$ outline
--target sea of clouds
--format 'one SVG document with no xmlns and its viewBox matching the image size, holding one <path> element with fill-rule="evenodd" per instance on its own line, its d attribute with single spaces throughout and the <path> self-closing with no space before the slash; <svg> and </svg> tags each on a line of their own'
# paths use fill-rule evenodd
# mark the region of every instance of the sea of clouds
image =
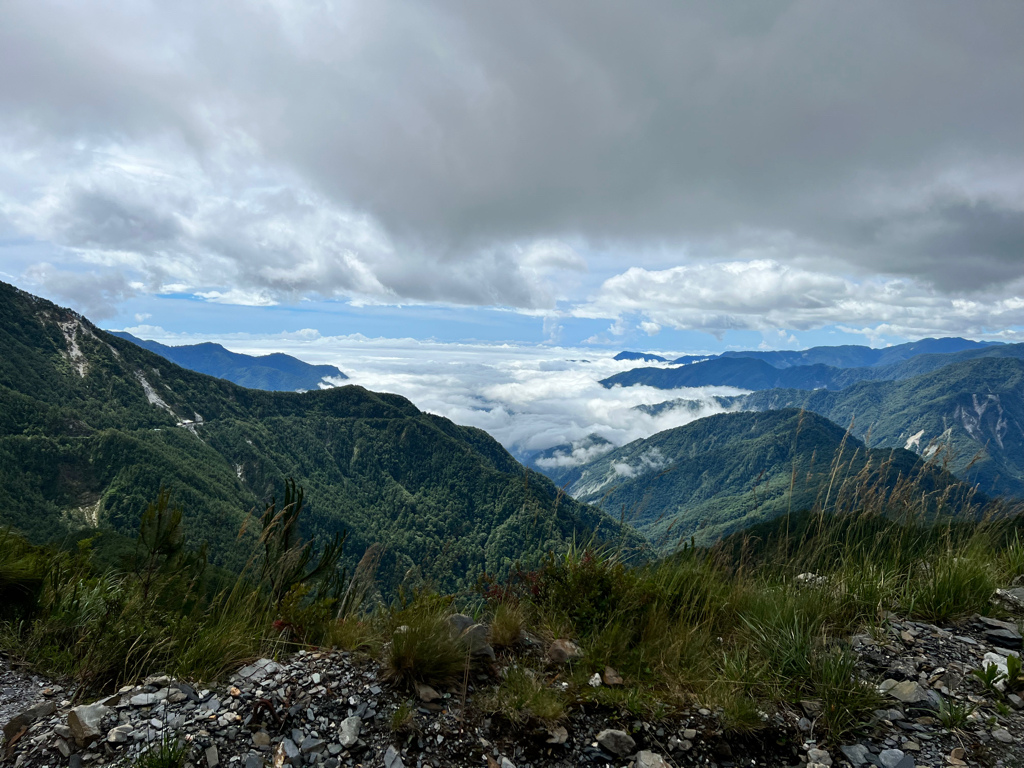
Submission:
<svg viewBox="0 0 1024 768">
<path fill-rule="evenodd" d="M 142 326 L 125 329 L 139 337 L 173 345 L 212 341 L 238 352 L 257 355 L 280 351 L 312 363 L 337 365 L 349 378 L 332 384 L 357 384 L 372 390 L 404 395 L 420 409 L 486 430 L 514 454 L 522 458 L 559 446 L 570 446 L 547 464 L 565 466 L 591 459 L 619 445 L 726 410 L 713 398 L 745 392 L 731 387 L 709 387 L 662 390 L 645 386 L 605 388 L 598 381 L 613 374 L 649 363 L 613 360 L 614 351 L 538 345 L 451 343 L 410 339 L 323 336 L 312 330 L 266 336 L 236 334 L 219 336 L 171 334 L 158 327 Z M 690 402 L 649 415 L 635 407 L 677 400 Z M 597 434 L 613 445 L 586 439 Z"/>
</svg>

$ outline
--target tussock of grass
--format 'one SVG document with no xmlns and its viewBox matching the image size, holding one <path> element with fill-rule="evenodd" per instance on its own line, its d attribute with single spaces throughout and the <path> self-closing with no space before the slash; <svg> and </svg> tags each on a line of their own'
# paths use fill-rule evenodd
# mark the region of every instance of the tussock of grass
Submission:
<svg viewBox="0 0 1024 768">
<path fill-rule="evenodd" d="M 502 602 L 496 607 L 490 623 L 490 643 L 497 648 L 505 648 L 513 646 L 519 642 L 525 623 L 523 611 L 519 605 Z"/>
<path fill-rule="evenodd" d="M 389 639 L 383 653 L 384 674 L 390 680 L 410 687 L 418 682 L 434 686 L 451 684 L 461 679 L 468 661 L 466 648 L 453 637 L 448 620 L 447 607 L 440 601 L 419 595 L 413 602 L 389 616 Z"/>
</svg>

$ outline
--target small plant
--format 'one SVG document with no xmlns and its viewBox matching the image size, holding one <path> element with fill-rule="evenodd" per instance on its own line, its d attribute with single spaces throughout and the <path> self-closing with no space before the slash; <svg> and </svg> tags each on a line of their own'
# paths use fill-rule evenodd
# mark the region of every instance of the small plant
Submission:
<svg viewBox="0 0 1024 768">
<path fill-rule="evenodd" d="M 1006 680 L 1007 686 L 1007 690 L 1011 692 L 1018 690 L 1024 685 L 1024 677 L 1022 677 L 1022 662 L 1019 656 L 1010 654 L 1006 659 L 1007 667 Z"/>
<path fill-rule="evenodd" d="M 868 715 L 881 704 L 877 692 L 858 677 L 855 656 L 843 648 L 834 648 L 816 655 L 812 664 L 812 679 L 816 693 L 823 703 L 822 717 L 824 728 L 837 740 L 868 722 Z"/>
<path fill-rule="evenodd" d="M 937 716 L 942 725 L 949 731 L 959 731 L 967 724 L 971 715 L 976 709 L 975 705 L 949 697 L 940 700 Z"/>
<path fill-rule="evenodd" d="M 183 768 L 189 752 L 189 744 L 170 736 L 165 736 L 162 740 L 145 751 L 134 761 L 135 768 Z"/>
<path fill-rule="evenodd" d="M 998 695 L 1001 693 L 997 685 L 1006 679 L 1006 676 L 996 664 L 990 663 L 983 668 L 971 670 L 971 674 L 979 680 L 985 690 L 994 695 Z"/>
<path fill-rule="evenodd" d="M 914 575 L 909 581 L 904 601 L 906 610 L 913 616 L 934 622 L 947 620 L 970 614 L 984 608 L 997 585 L 990 559 L 970 548 L 951 548 L 933 560 L 921 562 Z"/>
<path fill-rule="evenodd" d="M 406 733 L 410 733 L 417 730 L 415 707 L 408 701 L 401 703 L 392 714 L 390 725 L 392 732 L 397 734 Z"/>
</svg>

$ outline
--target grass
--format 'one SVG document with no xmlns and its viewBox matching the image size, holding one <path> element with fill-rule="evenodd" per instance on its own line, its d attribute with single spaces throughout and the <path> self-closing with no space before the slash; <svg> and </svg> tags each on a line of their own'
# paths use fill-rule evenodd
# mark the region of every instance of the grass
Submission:
<svg viewBox="0 0 1024 768">
<path fill-rule="evenodd" d="M 368 555 L 345 590 L 316 583 L 308 571 L 268 567 L 258 552 L 243 573 L 221 580 L 182 554 L 146 556 L 144 573 L 130 565 L 114 570 L 97 568 L 87 548 L 68 553 L 30 547 L 15 536 L 0 533 L 0 593 L 22 597 L 0 605 L 0 647 L 46 671 L 76 676 L 89 689 L 106 689 L 159 671 L 207 681 L 254 657 L 281 653 L 301 644 L 336 646 L 377 656 L 391 683 L 411 689 L 417 683 L 456 688 L 466 680 L 471 660 L 447 623 L 456 599 L 467 613 L 489 618 L 491 643 L 502 651 L 505 676 L 473 694 L 473 705 L 517 727 L 557 722 L 576 706 L 604 706 L 627 716 L 656 718 L 698 705 L 719 711 L 730 734 L 760 731 L 801 701 L 816 701 L 815 734 L 834 741 L 857 731 L 881 703 L 873 687 L 860 679 L 847 639 L 856 632 L 877 632 L 889 611 L 943 624 L 974 613 L 991 613 L 991 591 L 1024 574 L 1024 545 L 1015 519 L 968 506 L 954 519 L 942 513 L 951 507 L 948 488 L 930 492 L 908 477 L 882 489 L 879 467 L 849 473 L 839 456 L 829 470 L 835 480 L 816 509 L 790 515 L 709 548 L 687 547 L 656 562 L 629 564 L 615 551 L 580 544 L 548 557 L 539 569 L 490 584 L 483 596 L 441 596 L 425 590 L 387 606 L 368 600 L 379 554 Z M 585 653 L 570 669 L 548 669 L 541 650 L 519 642 L 524 628 L 540 638 L 571 637 Z M 939 716 L 955 730 L 971 712 L 951 698 Z M 613 666 L 627 682 L 623 687 L 589 686 L 590 677 Z M 414 728 L 411 706 L 396 711 L 391 723 L 398 732 Z M 288 558 L 311 551 L 297 540 L 282 550 Z M 258 576 L 266 571 L 277 574 L 268 586 Z"/>
<path fill-rule="evenodd" d="M 499 715 L 512 724 L 521 726 L 533 720 L 548 724 L 554 723 L 563 717 L 565 713 L 564 695 L 548 685 L 540 675 L 533 670 L 519 666 L 513 666 L 506 669 L 504 678 L 499 685 L 480 697 L 477 703 L 485 712 Z"/>
<path fill-rule="evenodd" d="M 385 677 L 389 680 L 411 688 L 416 682 L 434 686 L 452 684 L 461 679 L 467 663 L 467 649 L 454 638 L 448 621 L 449 609 L 446 602 L 425 594 L 419 594 L 408 604 L 395 611 L 387 618 L 389 639 L 383 650 L 382 659 Z"/>
<path fill-rule="evenodd" d="M 525 624 L 524 613 L 519 605 L 502 602 L 494 609 L 493 616 L 490 622 L 489 637 L 491 645 L 497 648 L 509 648 L 519 643 Z"/>
<path fill-rule="evenodd" d="M 970 716 L 976 710 L 976 705 L 966 701 L 961 701 L 951 697 L 943 699 L 940 703 L 937 716 L 943 727 L 950 731 L 960 731 L 968 724 Z"/>
</svg>

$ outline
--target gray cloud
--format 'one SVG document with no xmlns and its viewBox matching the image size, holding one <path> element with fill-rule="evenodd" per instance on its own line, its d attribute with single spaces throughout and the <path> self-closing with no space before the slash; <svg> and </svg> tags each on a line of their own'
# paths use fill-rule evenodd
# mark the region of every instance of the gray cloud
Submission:
<svg viewBox="0 0 1024 768">
<path fill-rule="evenodd" d="M 611 254 L 619 272 L 655 248 L 675 252 L 677 265 L 712 252 L 729 261 L 753 241 L 800 246 L 771 258 L 800 264 L 833 262 L 832 270 L 869 279 L 878 273 L 911 277 L 948 295 L 1004 290 L 1023 252 L 1024 93 L 1024 4 L 935 0 L 825 4 L 811 0 L 747 3 L 440 2 L 307 4 L 285 3 L 115 2 L 98 7 L 56 0 L 3 3 L 0 19 L 0 122 L 20 177 L 0 191 L 0 214 L 110 267 L 138 269 L 142 282 L 186 285 L 190 290 L 287 300 L 305 292 L 550 309 L 578 264 L 552 259 L 562 273 L 537 268 L 528 255 L 537 242 L 583 243 Z"/>
<path fill-rule="evenodd" d="M 116 315 L 116 305 L 126 299 L 137 295 L 141 286 L 133 285 L 121 275 L 111 272 L 73 272 L 60 269 L 48 263 L 42 263 L 29 268 L 27 275 L 31 281 L 43 287 L 47 294 L 68 302 L 77 308 L 92 320 L 102 320 Z"/>
</svg>

